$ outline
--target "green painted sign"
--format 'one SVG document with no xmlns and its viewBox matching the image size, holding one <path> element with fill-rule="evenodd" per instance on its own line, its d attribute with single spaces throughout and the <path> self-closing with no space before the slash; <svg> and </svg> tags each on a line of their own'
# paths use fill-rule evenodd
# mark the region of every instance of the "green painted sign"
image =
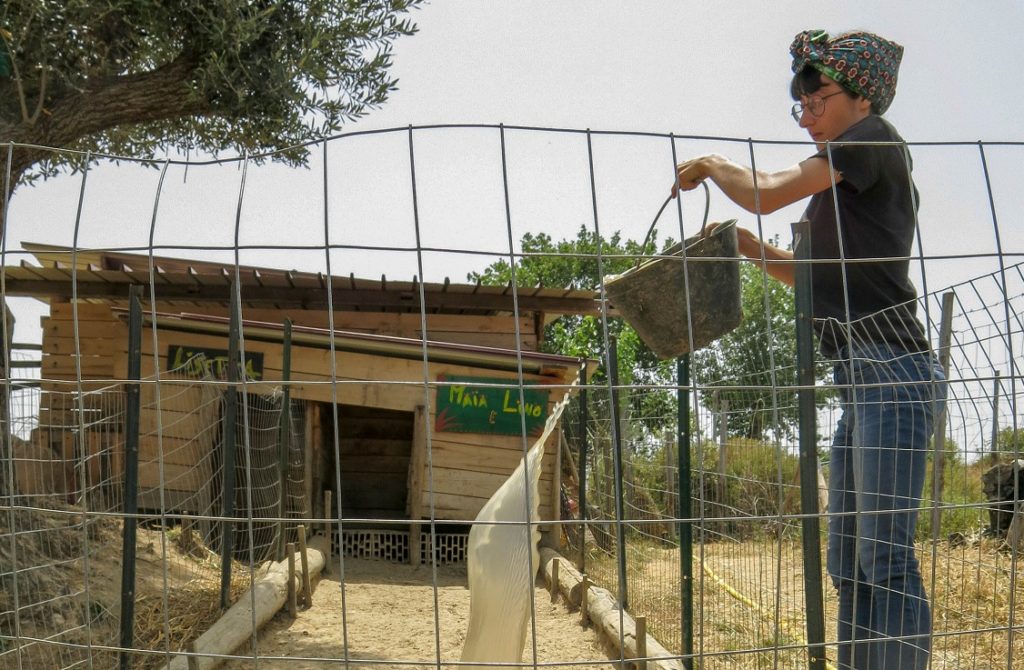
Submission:
<svg viewBox="0 0 1024 670">
<path fill-rule="evenodd" d="M 447 383 L 438 387 L 436 397 L 435 432 L 463 432 L 514 435 L 522 435 L 524 416 L 526 431 L 529 436 L 537 436 L 542 433 L 547 418 L 549 391 L 536 389 L 534 383 L 526 382 L 521 395 L 519 385 L 508 378 L 489 378 L 452 376 L 442 375 L 438 380 Z"/>
</svg>

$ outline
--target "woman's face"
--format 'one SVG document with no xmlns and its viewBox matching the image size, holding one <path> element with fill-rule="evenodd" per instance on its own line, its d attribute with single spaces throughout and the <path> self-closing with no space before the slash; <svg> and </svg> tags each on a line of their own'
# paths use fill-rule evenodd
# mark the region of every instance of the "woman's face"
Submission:
<svg viewBox="0 0 1024 670">
<path fill-rule="evenodd" d="M 857 122 L 870 115 L 870 102 L 860 96 L 850 97 L 833 79 L 821 74 L 821 86 L 815 93 L 799 97 L 804 108 L 799 121 L 800 127 L 805 128 L 820 150 L 827 141 L 832 141 Z M 813 114 L 819 107 L 821 111 L 820 115 Z"/>
</svg>

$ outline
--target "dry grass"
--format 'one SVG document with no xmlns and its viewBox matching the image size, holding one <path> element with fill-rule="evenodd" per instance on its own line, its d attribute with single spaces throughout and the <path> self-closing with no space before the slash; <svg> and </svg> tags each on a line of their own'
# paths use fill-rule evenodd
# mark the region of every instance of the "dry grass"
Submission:
<svg viewBox="0 0 1024 670">
<path fill-rule="evenodd" d="M 0 566 L 17 566 L 18 630 L 13 616 L 15 591 L 11 573 L 0 570 L 0 636 L 0 667 L 18 667 L 19 639 L 21 667 L 25 670 L 51 670 L 88 662 L 97 670 L 118 668 L 118 653 L 101 648 L 118 645 L 120 632 L 121 524 L 115 520 L 93 517 L 83 524 L 80 512 L 70 507 L 55 511 L 17 509 L 0 515 Z M 174 541 L 166 541 L 161 531 L 138 528 L 137 547 L 134 647 L 157 651 L 179 651 L 219 618 L 220 558 L 201 546 L 184 551 Z M 236 563 L 233 569 L 232 598 L 236 598 L 251 583 L 248 568 Z M 166 659 L 162 654 L 137 654 L 132 666 L 143 670 L 162 666 Z M 90 560 L 84 560 L 87 546 Z"/>
<path fill-rule="evenodd" d="M 701 668 L 805 668 L 805 615 L 802 552 L 798 541 L 773 542 L 713 543 L 695 547 L 694 576 L 694 651 L 704 655 Z M 995 541 L 980 540 L 960 547 L 943 543 L 918 547 L 921 566 L 932 601 L 935 635 L 933 669 L 972 668 L 978 670 L 1024 668 L 1024 565 Z M 677 549 L 636 543 L 630 547 L 628 581 L 629 607 L 633 614 L 646 615 L 651 632 L 669 649 L 680 650 L 679 571 Z M 615 591 L 615 567 L 613 559 L 592 555 L 586 571 L 603 585 Z M 825 584 L 826 641 L 834 640 L 836 605 L 831 586 Z M 827 652 L 832 659 L 836 651 L 831 644 Z M 701 571 L 701 559 L 708 570 Z"/>
</svg>

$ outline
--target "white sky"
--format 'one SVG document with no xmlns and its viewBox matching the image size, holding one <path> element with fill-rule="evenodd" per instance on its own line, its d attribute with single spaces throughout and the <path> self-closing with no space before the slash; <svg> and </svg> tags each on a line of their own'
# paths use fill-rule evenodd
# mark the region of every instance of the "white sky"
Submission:
<svg viewBox="0 0 1024 670">
<path fill-rule="evenodd" d="M 909 142 L 1021 141 L 1024 77 L 1012 58 L 1024 24 L 1024 2 L 1009 0 L 970 3 L 941 0 L 834 2 L 505 2 L 438 1 L 413 14 L 421 32 L 396 44 L 393 73 L 401 80 L 389 103 L 346 130 L 401 128 L 410 125 L 483 123 L 805 142 L 807 138 L 789 116 L 790 42 L 799 30 L 871 29 L 906 46 L 897 96 L 887 116 Z M 491 129 L 416 130 L 414 137 L 418 231 L 413 217 L 409 135 L 406 131 L 336 140 L 328 149 L 328 218 L 331 243 L 416 248 L 417 232 L 423 247 L 460 250 L 468 253 L 338 251 L 330 258 L 334 273 L 409 280 L 422 262 L 425 279 L 463 281 L 467 272 L 484 268 L 526 232 L 548 232 L 556 239 L 574 236 L 580 225 L 595 226 L 585 135 L 506 130 L 509 234 L 506 216 L 499 132 Z M 241 263 L 310 270 L 325 270 L 325 253 L 281 248 L 324 243 L 323 164 L 318 147 L 306 171 L 270 165 L 248 169 L 238 242 L 276 247 L 272 252 L 243 251 Z M 916 180 L 921 193 L 921 244 L 926 256 L 993 254 L 997 245 L 978 146 L 913 147 Z M 626 237 L 641 238 L 667 193 L 673 178 L 671 144 L 664 138 L 594 135 L 593 145 L 598 224 L 603 235 L 620 229 Z M 233 246 L 241 171 L 233 165 L 170 170 L 161 198 L 153 239 L 157 245 Z M 147 247 L 158 172 L 137 167 L 104 165 L 89 172 L 76 241 L 82 247 Z M 17 192 L 10 209 L 8 250 L 18 250 L 21 240 L 73 245 L 81 176 L 64 176 Z M 1019 164 L 1024 163 L 1024 146 L 985 148 L 1004 255 L 1018 263 L 1024 250 Z M 759 168 L 786 167 L 812 151 L 811 145 L 768 145 L 722 140 L 676 140 L 678 159 L 715 151 L 749 164 L 751 145 Z M 929 261 L 926 280 L 932 289 L 997 268 L 991 257 Z M 38 341 L 38 305 L 20 304 L 17 341 Z M 793 206 L 761 221 L 765 234 L 789 237 L 788 224 L 799 217 L 801 206 Z M 712 219 L 736 218 L 755 229 L 759 222 L 712 191 Z M 683 228 L 688 236 L 700 225 L 703 195 L 683 198 Z M 157 254 L 232 260 L 232 253 L 170 248 Z M 662 234 L 679 238 L 678 220 L 664 216 Z"/>
</svg>

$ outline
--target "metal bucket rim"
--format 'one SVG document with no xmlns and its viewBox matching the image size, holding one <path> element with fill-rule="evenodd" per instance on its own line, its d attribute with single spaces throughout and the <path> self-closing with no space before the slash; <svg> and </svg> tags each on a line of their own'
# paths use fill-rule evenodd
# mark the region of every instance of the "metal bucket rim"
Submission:
<svg viewBox="0 0 1024 670">
<path fill-rule="evenodd" d="M 608 275 L 603 279 L 605 285 L 619 280 L 640 270 L 650 264 L 655 263 L 667 257 L 680 255 L 681 251 L 692 249 L 705 240 L 721 235 L 737 226 L 738 220 L 734 218 L 716 224 L 714 230 L 705 237 L 699 234 L 688 239 L 693 241 L 684 248 L 680 242 L 652 258 L 642 259 L 632 267 L 618 274 Z M 685 258 L 686 254 L 681 255 Z"/>
</svg>

